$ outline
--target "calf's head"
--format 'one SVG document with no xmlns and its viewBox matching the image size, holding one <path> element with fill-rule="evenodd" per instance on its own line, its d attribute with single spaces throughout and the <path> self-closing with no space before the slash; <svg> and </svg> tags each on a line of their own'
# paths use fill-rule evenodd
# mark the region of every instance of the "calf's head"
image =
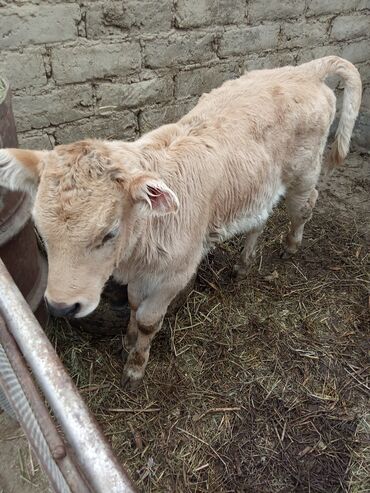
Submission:
<svg viewBox="0 0 370 493">
<path fill-rule="evenodd" d="M 90 140 L 56 147 L 51 151 L 35 151 L 15 149 L 0 149 L 0 185 L 15 190 L 24 190 L 34 197 L 33 218 L 46 246 L 49 266 L 48 281 L 45 297 L 51 310 L 55 315 L 81 317 L 88 315 L 97 307 L 104 285 L 115 268 L 133 250 L 143 228 L 153 215 L 157 216 L 177 211 L 178 200 L 175 194 L 156 174 L 151 172 L 134 144 Z"/>
</svg>

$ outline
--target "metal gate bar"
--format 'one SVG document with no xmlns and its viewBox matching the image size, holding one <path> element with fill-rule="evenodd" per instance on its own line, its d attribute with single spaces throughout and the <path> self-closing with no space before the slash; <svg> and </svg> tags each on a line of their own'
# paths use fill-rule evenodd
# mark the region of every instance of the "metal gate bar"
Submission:
<svg viewBox="0 0 370 493">
<path fill-rule="evenodd" d="M 71 378 L 68 374 L 38 322 L 16 286 L 1 260 L 0 261 L 0 311 L 7 325 L 23 354 L 65 434 L 79 463 L 81 469 L 95 493 L 134 493 L 136 489 L 116 458 L 110 446 L 77 390 Z"/>
<path fill-rule="evenodd" d="M 22 427 L 46 474 L 55 492 L 62 493 L 72 493 L 64 477 L 51 455 L 48 445 L 31 407 L 25 395 L 18 379 L 13 370 L 5 352 L 0 344 L 0 370 L 1 386 L 19 421 L 22 421 Z"/>
<path fill-rule="evenodd" d="M 74 493 L 92 493 L 90 488 L 86 485 L 85 481 L 73 462 L 69 452 L 58 431 L 40 394 L 33 381 L 28 369 L 16 343 L 6 327 L 4 320 L 0 317 L 0 391 L 3 387 L 16 418 L 24 430 L 39 460 L 55 490 L 59 493 L 58 484 L 62 486 L 62 491 L 68 491 Z M 67 489 L 60 480 L 56 482 L 58 474 L 56 467 L 60 469 L 69 488 Z M 36 443 L 40 444 L 45 440 L 47 448 L 42 444 L 43 453 L 37 448 Z M 55 462 L 55 466 L 51 463 Z"/>
</svg>

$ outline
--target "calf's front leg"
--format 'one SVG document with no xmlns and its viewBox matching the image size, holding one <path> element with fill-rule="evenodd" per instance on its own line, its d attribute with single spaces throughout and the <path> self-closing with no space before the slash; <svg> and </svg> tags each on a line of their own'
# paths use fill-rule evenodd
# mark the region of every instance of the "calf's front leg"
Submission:
<svg viewBox="0 0 370 493">
<path fill-rule="evenodd" d="M 130 318 L 123 341 L 123 349 L 127 351 L 130 351 L 135 345 L 137 338 L 138 333 L 138 329 L 136 317 L 136 309 L 131 304 L 130 307 Z"/>
<path fill-rule="evenodd" d="M 156 322 L 150 325 L 146 325 L 139 323 L 137 325 L 137 336 L 136 341 L 129 353 L 126 362 L 123 372 L 121 383 L 123 388 L 129 388 L 133 391 L 140 382 L 144 375 L 146 366 L 148 362 L 151 343 L 156 333 L 160 330 L 163 320 L 163 315 L 162 318 Z"/>
<path fill-rule="evenodd" d="M 140 302 L 138 306 L 134 306 L 133 315 L 136 319 L 130 321 L 130 329 L 136 330 L 136 339 L 133 346 L 129 352 L 124 369 L 121 383 L 123 388 L 135 389 L 143 377 L 149 357 L 151 343 L 155 335 L 161 328 L 168 306 L 178 293 L 184 288 L 191 277 L 192 273 L 188 275 L 181 275 L 164 284 L 159 285 Z M 129 298 L 131 306 L 136 304 L 131 302 L 129 292 Z"/>
</svg>

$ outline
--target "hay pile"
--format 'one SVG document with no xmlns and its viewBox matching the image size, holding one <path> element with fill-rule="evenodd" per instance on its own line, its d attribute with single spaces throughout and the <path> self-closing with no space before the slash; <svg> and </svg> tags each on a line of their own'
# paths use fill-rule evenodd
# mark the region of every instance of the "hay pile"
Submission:
<svg viewBox="0 0 370 493">
<path fill-rule="evenodd" d="M 370 489 L 370 450 L 365 445 L 369 429 L 365 416 L 369 409 L 369 309 L 368 305 L 369 257 L 365 245 L 364 214 L 370 205 L 360 201 L 369 196 L 369 181 L 361 171 L 361 158 L 354 156 L 337 181 L 345 185 L 346 197 L 336 190 L 324 194 L 312 221 L 306 226 L 304 246 L 295 259 L 286 262 L 279 258 L 280 241 L 288 226 L 283 206 L 275 212 L 260 242 L 256 260 L 247 279 L 237 283 L 230 277 L 242 243 L 240 238 L 223 245 L 204 261 L 199 271 L 194 291 L 177 314 L 167 318 L 162 331 L 154 342 L 145 381 L 136 395 L 123 393 L 119 385 L 122 366 L 119 354 L 120 337 L 103 340 L 76 331 L 65 322 L 55 321 L 49 330 L 58 351 L 85 399 L 111 441 L 114 449 L 143 492 L 235 492 L 266 493 L 317 492 L 328 493 L 350 490 L 354 493 L 364 493 Z M 357 197 L 354 205 L 351 193 Z"/>
</svg>

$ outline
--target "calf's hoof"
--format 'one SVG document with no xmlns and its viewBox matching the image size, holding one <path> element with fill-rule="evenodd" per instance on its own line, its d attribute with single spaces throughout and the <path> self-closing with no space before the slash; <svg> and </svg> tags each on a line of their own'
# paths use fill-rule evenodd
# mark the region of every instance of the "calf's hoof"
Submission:
<svg viewBox="0 0 370 493">
<path fill-rule="evenodd" d="M 249 269 L 247 266 L 240 264 L 235 264 L 233 268 L 233 277 L 237 280 L 241 280 L 246 278 L 249 271 Z"/>
<path fill-rule="evenodd" d="M 286 248 L 285 248 L 281 251 L 280 255 L 280 258 L 283 260 L 288 260 L 295 256 L 296 251 L 292 251 Z"/>
<path fill-rule="evenodd" d="M 124 369 L 123 374 L 121 380 L 121 386 L 123 390 L 128 391 L 133 391 L 137 390 L 142 380 L 142 376 L 138 376 L 134 374 L 129 370 L 131 369 Z"/>
</svg>

